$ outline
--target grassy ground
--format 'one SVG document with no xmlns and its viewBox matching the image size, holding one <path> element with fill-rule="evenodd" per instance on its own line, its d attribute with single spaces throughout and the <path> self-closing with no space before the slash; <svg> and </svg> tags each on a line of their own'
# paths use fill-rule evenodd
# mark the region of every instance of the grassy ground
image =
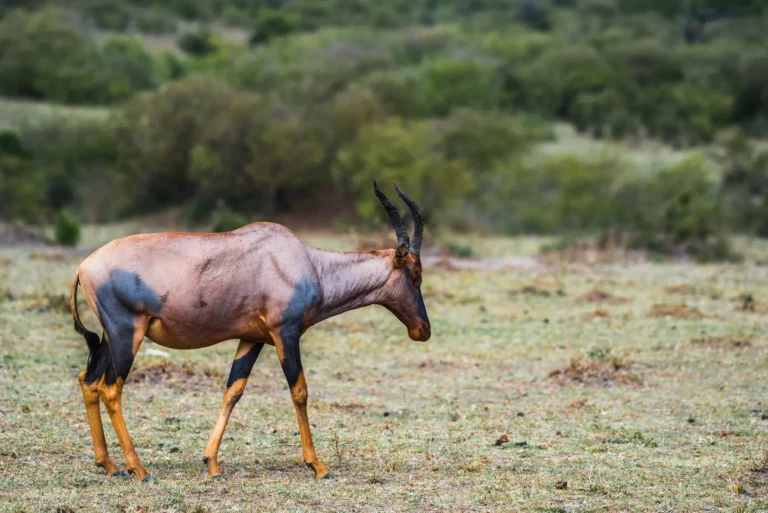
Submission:
<svg viewBox="0 0 768 513">
<path fill-rule="evenodd" d="M 0 511 L 765 511 L 768 507 L 768 268 L 749 263 L 715 266 L 653 264 L 553 267 L 497 271 L 427 269 L 423 287 L 435 334 L 428 343 L 411 342 L 395 318 L 382 309 L 370 308 L 332 319 L 309 331 L 303 340 L 303 358 L 310 390 L 310 418 L 319 455 L 338 478 L 317 483 L 302 463 L 294 411 L 273 349 L 266 348 L 232 417 L 219 458 L 229 482 L 207 482 L 200 457 L 216 417 L 236 342 L 192 352 L 170 351 L 170 357 L 139 355 L 125 389 L 123 410 L 140 457 L 159 482 L 144 486 L 131 479 L 107 479 L 94 464 L 88 426 L 76 375 L 87 359 L 86 344 L 72 329 L 64 295 L 82 252 L 9 249 L 0 252 L 0 325 Z M 122 466 L 121 450 L 103 414 L 112 458 Z M 491 241 L 485 246 L 517 248 L 509 241 Z M 331 238 L 316 239 L 333 246 Z"/>
</svg>

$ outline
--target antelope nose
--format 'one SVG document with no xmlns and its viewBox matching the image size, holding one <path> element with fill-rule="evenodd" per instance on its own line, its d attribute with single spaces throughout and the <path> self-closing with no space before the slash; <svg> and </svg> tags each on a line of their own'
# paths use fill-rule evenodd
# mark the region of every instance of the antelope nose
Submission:
<svg viewBox="0 0 768 513">
<path fill-rule="evenodd" d="M 428 340 L 431 336 L 431 327 L 429 323 L 420 323 L 415 329 L 409 330 L 409 335 L 412 340 L 424 342 Z"/>
</svg>

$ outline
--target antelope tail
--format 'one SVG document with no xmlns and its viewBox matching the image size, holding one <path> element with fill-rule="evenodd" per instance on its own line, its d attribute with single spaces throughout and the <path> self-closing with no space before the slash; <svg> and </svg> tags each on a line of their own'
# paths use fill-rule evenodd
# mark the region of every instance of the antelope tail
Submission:
<svg viewBox="0 0 768 513">
<path fill-rule="evenodd" d="M 87 329 L 83 324 L 79 316 L 77 305 L 77 292 L 80 281 L 79 278 L 79 273 L 76 273 L 72 281 L 70 302 L 74 323 L 74 329 L 85 338 L 90 352 L 92 354 L 98 350 L 101 344 L 99 336 L 95 333 Z"/>
</svg>

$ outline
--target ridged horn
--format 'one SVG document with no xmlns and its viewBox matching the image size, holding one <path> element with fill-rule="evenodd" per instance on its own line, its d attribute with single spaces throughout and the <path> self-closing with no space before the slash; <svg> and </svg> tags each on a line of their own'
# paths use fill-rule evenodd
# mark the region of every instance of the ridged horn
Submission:
<svg viewBox="0 0 768 513">
<path fill-rule="evenodd" d="M 413 200 L 400 189 L 397 184 L 393 182 L 396 190 L 398 194 L 408 206 L 413 217 L 414 227 L 413 237 L 410 243 L 409 248 L 410 252 L 414 254 L 419 254 L 422 245 L 424 225 L 424 221 L 418 206 L 414 200 Z"/>
<path fill-rule="evenodd" d="M 374 190 L 377 197 L 386 210 L 390 220 L 391 225 L 395 231 L 397 236 L 398 246 L 402 244 L 410 245 L 410 240 L 405 226 L 398 212 L 398 211 L 388 198 L 379 189 L 375 179 L 374 180 Z"/>
</svg>

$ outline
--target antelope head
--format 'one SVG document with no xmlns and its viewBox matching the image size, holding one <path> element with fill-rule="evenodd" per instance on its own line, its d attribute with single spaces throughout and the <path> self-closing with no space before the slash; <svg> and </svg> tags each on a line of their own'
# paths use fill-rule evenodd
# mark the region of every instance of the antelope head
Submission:
<svg viewBox="0 0 768 513">
<path fill-rule="evenodd" d="M 397 237 L 397 247 L 392 253 L 392 270 L 382 290 L 384 299 L 381 304 L 388 309 L 406 326 L 410 339 L 417 341 L 427 341 L 431 335 L 431 327 L 421 290 L 422 278 L 422 267 L 419 255 L 423 236 L 423 218 L 416 203 L 394 184 L 397 193 L 410 209 L 414 223 L 413 239 L 410 239 L 405 226 L 396 208 L 380 190 L 374 180 L 375 194 L 386 210 Z"/>
</svg>

